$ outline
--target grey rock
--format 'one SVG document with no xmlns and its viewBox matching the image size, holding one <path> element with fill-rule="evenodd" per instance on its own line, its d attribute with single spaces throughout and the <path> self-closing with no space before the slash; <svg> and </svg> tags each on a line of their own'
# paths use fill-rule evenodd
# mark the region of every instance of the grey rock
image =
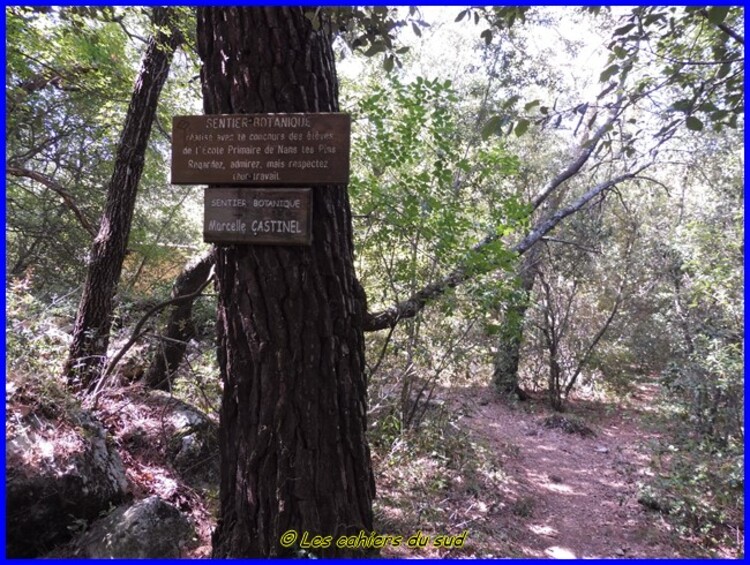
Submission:
<svg viewBox="0 0 750 565">
<path fill-rule="evenodd" d="M 120 506 L 104 518 L 96 522 L 76 541 L 74 553 L 75 557 L 94 558 L 173 558 L 182 556 L 185 548 L 191 543 L 194 534 L 194 529 L 187 517 L 174 506 L 166 502 L 157 496 L 152 496 L 128 506 Z"/>
<path fill-rule="evenodd" d="M 128 488 L 124 467 L 118 453 L 110 443 L 102 425 L 86 412 L 80 411 L 60 415 L 54 420 L 33 413 L 17 420 L 18 424 L 7 437 L 6 466 L 6 518 L 7 528 L 6 551 L 8 557 L 34 557 L 42 555 L 58 544 L 71 538 L 75 530 L 123 501 L 126 496 Z"/>
<path fill-rule="evenodd" d="M 168 452 L 171 461 L 181 478 L 192 487 L 198 489 L 209 489 L 218 487 L 219 467 L 218 434 L 217 425 L 206 415 L 199 410 L 187 404 L 178 401 L 171 404 L 171 411 L 168 417 L 172 430 Z"/>
</svg>

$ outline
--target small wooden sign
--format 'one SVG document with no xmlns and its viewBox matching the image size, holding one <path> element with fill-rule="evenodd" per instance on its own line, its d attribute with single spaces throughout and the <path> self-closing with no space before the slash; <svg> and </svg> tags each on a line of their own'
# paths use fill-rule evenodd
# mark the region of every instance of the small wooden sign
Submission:
<svg viewBox="0 0 750 565">
<path fill-rule="evenodd" d="M 256 114 L 180 116 L 173 117 L 172 146 L 172 184 L 232 184 L 264 186 L 274 185 L 347 184 L 349 179 L 349 165 L 351 120 L 347 113 L 309 113 L 305 114 Z"/>
<path fill-rule="evenodd" d="M 235 188 L 206 188 L 204 194 L 204 242 L 220 243 L 271 244 L 294 245 L 310 245 L 312 238 L 312 188 L 258 188 L 237 187 Z"/>
</svg>

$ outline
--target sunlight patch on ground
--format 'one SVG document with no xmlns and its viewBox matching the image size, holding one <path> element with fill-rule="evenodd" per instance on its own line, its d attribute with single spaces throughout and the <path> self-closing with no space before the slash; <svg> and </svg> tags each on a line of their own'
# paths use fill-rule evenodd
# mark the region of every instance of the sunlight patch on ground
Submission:
<svg viewBox="0 0 750 565">
<path fill-rule="evenodd" d="M 568 486 L 563 484 L 552 484 L 546 483 L 541 486 L 546 489 L 553 492 L 561 494 L 570 495 L 576 495 L 583 496 L 583 493 L 577 492 L 572 489 Z"/>
<path fill-rule="evenodd" d="M 538 535 L 550 537 L 557 537 L 559 533 L 556 529 L 548 525 L 544 525 L 530 524 L 528 527 L 529 530 L 535 534 Z"/>
<path fill-rule="evenodd" d="M 576 555 L 570 550 L 566 548 L 557 546 L 553 546 L 545 549 L 545 554 L 551 558 L 560 559 L 575 559 Z"/>
</svg>

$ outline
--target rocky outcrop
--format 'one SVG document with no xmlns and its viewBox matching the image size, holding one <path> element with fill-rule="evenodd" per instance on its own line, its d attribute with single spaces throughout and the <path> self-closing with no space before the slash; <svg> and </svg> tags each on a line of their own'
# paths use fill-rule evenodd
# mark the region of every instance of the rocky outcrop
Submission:
<svg viewBox="0 0 750 565">
<path fill-rule="evenodd" d="M 128 491 L 125 470 L 117 452 L 111 444 L 103 427 L 89 413 L 77 411 L 52 419 L 33 413 L 22 415 L 9 410 L 6 440 L 6 553 L 8 557 L 35 557 L 46 553 L 56 545 L 69 540 L 76 531 L 123 501 Z"/>
<path fill-rule="evenodd" d="M 152 496 L 128 506 L 120 506 L 104 518 L 95 523 L 76 541 L 72 556 L 84 558 L 174 558 L 184 556 L 184 549 L 193 542 L 194 530 L 187 517 L 174 506 L 166 502 L 157 496 Z"/>
<path fill-rule="evenodd" d="M 169 419 L 173 431 L 169 443 L 168 455 L 175 468 L 184 481 L 192 487 L 198 489 L 209 489 L 218 487 L 219 465 L 217 427 L 215 423 L 199 410 L 185 403 L 174 401 Z"/>
</svg>

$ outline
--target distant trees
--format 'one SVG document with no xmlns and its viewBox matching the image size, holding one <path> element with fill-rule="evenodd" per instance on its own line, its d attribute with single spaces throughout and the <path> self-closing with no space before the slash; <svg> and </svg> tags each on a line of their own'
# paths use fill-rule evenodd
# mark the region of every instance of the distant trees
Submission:
<svg viewBox="0 0 750 565">
<path fill-rule="evenodd" d="M 122 55 L 125 36 L 116 32 L 117 24 L 99 22 L 98 26 L 91 25 L 90 16 L 82 14 L 79 8 L 54 8 L 60 12 L 52 15 L 51 8 L 14 6 L 6 10 L 7 47 L 6 90 L 6 174 L 7 238 L 6 271 L 10 277 L 22 277 L 33 271 L 31 282 L 35 290 L 48 296 L 67 293 L 79 283 L 83 274 L 80 250 L 88 247 L 96 232 L 96 218 L 103 203 L 101 187 L 111 173 L 104 164 L 110 159 L 121 124 L 117 123 L 115 103 L 102 106 L 101 100 L 119 101 L 132 87 L 132 72 Z M 55 16 L 55 25 L 49 24 Z"/>
</svg>

